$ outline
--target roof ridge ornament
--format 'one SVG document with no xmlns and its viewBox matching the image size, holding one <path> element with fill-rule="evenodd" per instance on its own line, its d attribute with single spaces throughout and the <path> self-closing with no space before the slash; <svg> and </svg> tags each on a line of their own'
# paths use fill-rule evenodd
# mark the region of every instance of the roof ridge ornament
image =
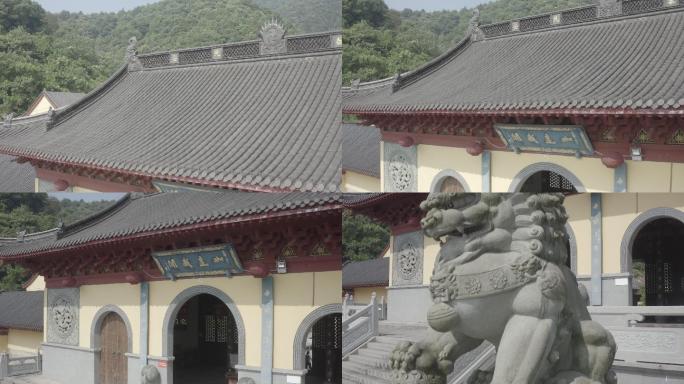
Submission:
<svg viewBox="0 0 684 384">
<path fill-rule="evenodd" d="M 400 73 L 396 73 L 393 78 L 392 89 L 392 93 L 394 93 L 401 89 L 402 83 L 402 77 Z"/>
<path fill-rule="evenodd" d="M 477 41 L 482 40 L 486 37 L 483 32 L 480 28 L 480 11 L 478 7 L 475 7 L 473 11 L 473 16 L 471 17 L 466 35 L 470 37 L 470 40 L 474 42 Z"/>
<path fill-rule="evenodd" d="M 260 55 L 266 55 L 287 53 L 287 42 L 285 38 L 286 32 L 285 28 L 276 18 L 272 18 L 270 22 L 266 22 L 262 27 L 259 36 L 261 40 L 260 45 Z"/>
<path fill-rule="evenodd" d="M 140 61 L 137 56 L 138 55 L 137 48 L 137 38 L 134 36 L 129 39 L 128 44 L 126 51 L 125 57 L 125 61 L 128 65 L 128 71 L 138 71 L 143 69 L 142 63 Z"/>
<path fill-rule="evenodd" d="M 622 0 L 599 0 L 598 9 L 598 17 L 610 17 L 617 16 L 622 14 Z"/>
<path fill-rule="evenodd" d="M 13 117 L 14 119 L 14 113 L 9 113 L 4 115 L 3 127 L 6 128 L 11 128 Z"/>
<path fill-rule="evenodd" d="M 54 126 L 56 122 L 56 114 L 55 110 L 51 107 L 50 106 L 47 112 L 46 131 L 47 131 L 51 130 Z"/>
</svg>

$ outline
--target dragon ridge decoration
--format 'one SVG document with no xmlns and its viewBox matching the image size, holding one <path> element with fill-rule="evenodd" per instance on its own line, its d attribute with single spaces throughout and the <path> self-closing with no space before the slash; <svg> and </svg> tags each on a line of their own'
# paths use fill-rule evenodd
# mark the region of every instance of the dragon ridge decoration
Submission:
<svg viewBox="0 0 684 384">
<path fill-rule="evenodd" d="M 425 235 L 440 241 L 441 246 L 431 279 L 430 290 L 433 303 L 427 314 L 429 334 L 417 343 L 403 342 L 396 346 L 390 357 L 393 383 L 445 384 L 457 358 L 487 340 L 497 348 L 494 372 L 478 371 L 471 378 L 469 383 L 518 384 L 617 384 L 616 375 L 611 369 L 616 350 L 615 342 L 611 334 L 597 322 L 592 321 L 586 307 L 586 292 L 581 292 L 574 275 L 565 264 L 568 257 L 566 224 L 567 215 L 563 206 L 564 196 L 559 194 L 482 194 L 443 193 L 432 195 L 420 205 L 426 214 L 421 223 Z"/>
</svg>

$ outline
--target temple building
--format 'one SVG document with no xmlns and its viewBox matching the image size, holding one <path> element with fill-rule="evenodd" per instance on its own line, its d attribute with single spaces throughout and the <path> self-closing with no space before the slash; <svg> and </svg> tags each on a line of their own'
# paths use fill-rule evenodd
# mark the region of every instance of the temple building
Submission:
<svg viewBox="0 0 684 384">
<path fill-rule="evenodd" d="M 344 192 L 354 193 L 363 192 L 380 192 L 380 148 L 381 136 L 379 130 L 371 127 L 365 127 L 355 124 L 342 124 L 342 187 Z"/>
<path fill-rule="evenodd" d="M 18 163 L 29 163 L 36 171 L 36 191 L 109 192 L 153 192 L 197 187 L 270 192 L 305 191 L 339 191 L 341 180 L 341 95 L 341 32 L 288 36 L 281 25 L 273 21 L 263 26 L 258 40 L 138 55 L 135 37 L 130 40 L 124 65 L 100 86 L 69 106 L 54 108 L 43 114 L 15 118 L 7 115 L 0 131 L 0 154 L 14 157 Z"/>
<path fill-rule="evenodd" d="M 681 238 L 684 234 L 684 193 L 617 193 L 607 194 L 591 193 L 570 195 L 565 198 L 564 207 L 569 217 L 566 226 L 568 236 L 566 265 L 576 274 L 578 282 L 587 290 L 590 315 L 611 331 L 617 343 L 617 353 L 614 364 L 619 383 L 684 383 L 684 262 L 682 258 Z M 389 353 L 399 341 L 422 335 L 427 326 L 426 312 L 432 303 L 430 288 L 440 243 L 422 232 L 420 221 L 427 214 L 418 207 L 428 194 L 414 193 L 369 194 L 349 206 L 352 210 L 390 225 L 391 232 L 387 295 L 387 325 L 380 324 L 380 330 L 391 328 L 388 334 L 372 335 L 355 332 L 349 340 L 345 334 L 344 345 L 358 346 L 343 356 L 343 377 L 351 383 L 361 383 L 359 378 L 369 376 L 381 383 L 389 383 L 386 374 L 376 363 L 386 362 Z M 493 368 L 494 348 L 487 343 L 459 360 L 448 384 L 464 383 L 476 368 Z M 468 196 L 474 203 L 480 198 L 476 193 Z M 353 276 L 344 276 L 343 281 L 354 280 Z M 377 288 L 376 297 L 386 289 Z M 348 327 L 343 319 L 343 330 Z"/>
<path fill-rule="evenodd" d="M 18 264 L 44 277 L 45 289 L 41 299 L 44 317 L 38 325 L 45 330 L 40 343 L 43 377 L 62 383 L 141 383 L 141 373 L 153 376 L 158 371 L 162 384 L 198 382 L 207 383 L 341 383 L 341 296 L 341 218 L 343 203 L 339 195 L 307 192 L 267 193 L 227 191 L 128 194 L 108 209 L 75 223 L 35 234 L 20 233 L 17 238 L 0 240 L 0 262 Z"/>
<path fill-rule="evenodd" d="M 22 116 L 33 116 L 46 113 L 50 110 L 56 110 L 64 108 L 78 101 L 84 97 L 86 93 L 49 91 L 43 90 L 36 98 Z"/>
<path fill-rule="evenodd" d="M 343 90 L 343 112 L 348 118 L 381 130 L 381 190 L 387 192 L 465 191 L 470 192 L 554 191 L 575 192 L 684 192 L 684 33 L 684 3 L 680 0 L 649 1 L 643 0 L 602 0 L 597 4 L 481 26 L 478 12 L 472 19 L 465 38 L 448 51 L 419 68 L 390 78 L 367 82 L 356 81 Z"/>
</svg>

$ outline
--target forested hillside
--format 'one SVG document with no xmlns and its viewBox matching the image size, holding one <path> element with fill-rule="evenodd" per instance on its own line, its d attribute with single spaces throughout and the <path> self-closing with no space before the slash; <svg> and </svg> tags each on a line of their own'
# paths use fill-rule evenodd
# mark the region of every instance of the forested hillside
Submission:
<svg viewBox="0 0 684 384">
<path fill-rule="evenodd" d="M 417 67 L 442 53 L 462 39 L 473 14 L 473 8 L 465 8 L 460 10 L 428 12 L 408 9 L 399 11 L 389 9 L 383 0 L 343 0 L 343 17 L 345 40 L 343 69 L 345 85 L 356 79 L 360 79 L 364 81 L 385 78 Z M 482 25 L 505 20 L 574 7 L 595 2 L 592 0 L 496 0 L 480 6 Z M 416 9 L 420 9 L 420 1 L 416 0 Z"/>
<path fill-rule="evenodd" d="M 275 17 L 285 24 L 290 34 L 341 29 L 341 12 L 338 0 L 167 0 L 126 11 L 111 13 L 88 14 L 63 12 L 56 14 L 46 13 L 40 5 L 30 0 L 0 0 L 0 113 L 13 112 L 17 115 L 23 113 L 30 103 L 44 88 L 57 91 L 89 92 L 122 65 L 126 45 L 131 36 L 137 37 L 139 53 L 257 39 L 260 27 Z"/>
<path fill-rule="evenodd" d="M 32 233 L 55 228 L 60 221 L 66 224 L 73 223 L 109 207 L 115 201 L 97 201 L 91 202 L 64 200 L 58 200 L 50 197 L 46 194 L 16 193 L 5 193 L 0 195 L 0 237 L 16 237 L 18 232 L 23 231 Z M 8 264 L 0 266 L 0 292 L 19 289 L 20 285 L 30 276 L 20 267 Z"/>
</svg>

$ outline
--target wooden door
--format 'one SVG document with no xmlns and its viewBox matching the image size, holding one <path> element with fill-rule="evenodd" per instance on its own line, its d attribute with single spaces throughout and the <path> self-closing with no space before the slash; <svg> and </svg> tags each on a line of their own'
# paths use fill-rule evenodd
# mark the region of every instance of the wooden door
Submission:
<svg viewBox="0 0 684 384">
<path fill-rule="evenodd" d="M 127 331 L 124 321 L 115 313 L 110 313 L 102 320 L 101 333 L 101 346 L 99 374 L 100 380 L 100 384 L 127 384 L 127 359 L 125 355 L 128 346 Z"/>
</svg>

